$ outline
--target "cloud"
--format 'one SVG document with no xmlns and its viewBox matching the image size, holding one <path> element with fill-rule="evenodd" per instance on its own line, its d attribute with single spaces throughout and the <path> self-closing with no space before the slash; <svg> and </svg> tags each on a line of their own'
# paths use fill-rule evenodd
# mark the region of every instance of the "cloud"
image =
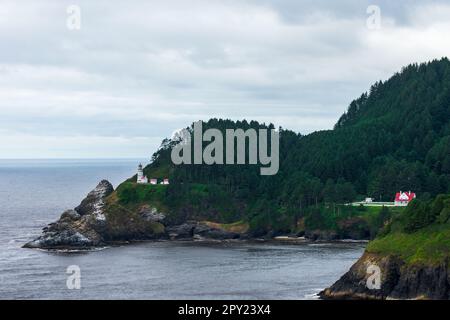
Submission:
<svg viewBox="0 0 450 320">
<path fill-rule="evenodd" d="M 426 61 L 444 56 L 449 52 L 450 6 L 443 1 L 410 1 L 400 2 L 378 1 L 382 17 L 380 30 L 369 30 L 366 26 L 368 1 L 345 0 L 339 2 L 303 0 L 248 0 L 140 1 L 76 1 L 81 9 L 81 31 L 69 31 L 66 26 L 68 1 L 20 1 L 4 0 L 0 9 L 0 126 L 3 132 L 0 157 L 35 157 L 75 155 L 86 157 L 119 157 L 126 153 L 147 158 L 157 147 L 162 137 L 168 137 L 175 129 L 189 125 L 192 121 L 214 117 L 241 119 L 245 118 L 269 122 L 304 133 L 331 128 L 348 104 L 378 80 L 385 79 L 409 63 Z"/>
</svg>

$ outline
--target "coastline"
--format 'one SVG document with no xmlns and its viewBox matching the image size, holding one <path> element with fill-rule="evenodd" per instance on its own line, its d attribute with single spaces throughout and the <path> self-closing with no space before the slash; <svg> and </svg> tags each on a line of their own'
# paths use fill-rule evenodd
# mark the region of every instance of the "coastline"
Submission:
<svg viewBox="0 0 450 320">
<path fill-rule="evenodd" d="M 337 242 L 367 242 L 367 239 L 340 239 L 327 230 L 315 230 L 311 232 L 306 232 L 304 236 L 288 234 L 275 235 L 271 231 L 262 236 L 256 236 L 249 232 L 247 227 L 230 229 L 218 223 L 207 221 L 186 220 L 180 224 L 170 223 L 167 219 L 167 214 L 152 206 L 146 205 L 139 207 L 134 210 L 129 210 L 120 206 L 112 200 L 116 195 L 114 188 L 108 181 L 102 180 L 81 202 L 78 206 L 71 210 L 64 211 L 59 219 L 45 227 L 41 235 L 23 246 L 25 248 L 32 248 L 64 250 L 80 250 L 119 244 L 126 244 L 139 241 L 172 240 L 178 240 L 198 242 L 243 241 L 266 242 L 289 244 Z"/>
<path fill-rule="evenodd" d="M 22 248 L 36 250 L 46 252 L 76 253 L 79 252 L 93 252 L 100 251 L 115 247 L 130 246 L 143 243 L 159 243 L 166 242 L 178 244 L 186 244 L 209 245 L 232 244 L 258 244 L 281 245 L 290 245 L 294 246 L 299 245 L 320 245 L 353 244 L 357 244 L 366 245 L 370 241 L 368 240 L 339 239 L 335 240 L 314 240 L 301 237 L 278 236 L 273 238 L 256 238 L 234 239 L 214 239 L 210 238 L 194 239 L 170 239 L 166 238 L 141 240 L 119 241 L 113 241 L 106 243 L 103 245 L 87 247 L 65 246 L 49 248 L 38 248 L 22 246 Z"/>
</svg>

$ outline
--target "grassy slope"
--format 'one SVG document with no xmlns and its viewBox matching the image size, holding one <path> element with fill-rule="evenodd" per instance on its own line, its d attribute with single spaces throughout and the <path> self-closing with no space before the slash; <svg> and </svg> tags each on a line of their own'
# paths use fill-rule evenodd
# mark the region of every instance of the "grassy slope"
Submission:
<svg viewBox="0 0 450 320">
<path fill-rule="evenodd" d="M 355 231 L 369 229 L 372 238 L 376 235 L 380 228 L 382 228 L 385 221 L 380 216 L 382 207 L 359 206 L 337 205 L 325 205 L 318 208 L 319 209 L 314 209 L 309 213 L 306 216 L 303 223 L 299 226 L 298 231 L 313 230 L 326 230 L 335 232 L 341 234 L 352 229 Z M 394 215 L 398 215 L 402 213 L 405 207 L 389 207 L 387 215 L 384 219 L 389 219 L 390 216 Z"/>
<path fill-rule="evenodd" d="M 387 226 L 380 236 L 370 243 L 367 248 L 367 252 L 395 255 L 401 257 L 406 263 L 413 264 L 437 264 L 444 263 L 450 256 L 450 195 L 438 195 L 434 200 L 424 201 L 420 201 L 416 200 L 408 206 L 406 210 L 402 213 L 393 217 L 392 222 Z"/>
<path fill-rule="evenodd" d="M 130 181 L 126 181 L 119 186 L 115 193 L 115 202 L 133 212 L 143 205 L 150 205 L 160 211 L 165 213 L 169 218 L 180 222 L 184 219 L 201 220 L 211 221 L 223 224 L 229 224 L 239 222 L 241 213 L 237 214 L 240 209 L 238 203 L 232 199 L 220 186 L 200 184 L 195 183 L 180 185 L 148 185 L 137 184 Z"/>
<path fill-rule="evenodd" d="M 434 264 L 438 264 L 444 262 L 450 255 L 450 224 L 441 225 L 434 224 L 411 234 L 400 232 L 394 232 L 370 242 L 367 248 L 368 252 L 373 253 L 392 254 L 400 257 L 406 262 L 410 264 L 417 264 L 421 263 Z"/>
<path fill-rule="evenodd" d="M 131 213 L 136 212 L 142 205 L 150 205 L 163 212 L 174 221 L 182 222 L 188 219 L 201 221 L 221 229 L 242 233 L 252 231 L 250 220 L 242 213 L 245 209 L 233 199 L 219 186 L 200 184 L 170 185 L 140 185 L 129 180 L 121 184 L 110 198 L 110 204 L 116 213 L 120 207 L 124 215 L 132 219 Z M 340 205 L 321 205 L 314 211 L 306 213 L 306 219 L 301 219 L 296 229 L 290 231 L 299 232 L 310 230 L 326 230 L 335 232 L 342 235 L 351 230 L 358 230 L 362 228 L 370 229 L 370 233 L 373 237 L 381 226 L 378 218 L 381 207 L 359 207 Z M 389 214 L 399 214 L 403 208 L 389 208 Z M 177 188 L 176 197 L 171 198 L 171 188 Z M 180 188 L 187 189 L 180 194 Z"/>
<path fill-rule="evenodd" d="M 116 191 L 106 199 L 106 207 L 105 214 L 107 217 L 107 224 L 105 233 L 107 240 L 113 241 L 117 239 L 123 240 L 128 238 L 133 239 L 145 238 L 149 235 L 156 235 L 164 233 L 164 227 L 161 223 L 155 222 L 143 222 L 140 218 L 137 212 L 137 205 L 125 205 L 120 202 L 117 191 Z"/>
</svg>

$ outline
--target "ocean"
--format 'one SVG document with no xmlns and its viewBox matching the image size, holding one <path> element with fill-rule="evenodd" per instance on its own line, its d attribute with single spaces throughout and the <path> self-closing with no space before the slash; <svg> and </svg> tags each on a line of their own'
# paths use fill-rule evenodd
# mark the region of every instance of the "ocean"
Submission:
<svg viewBox="0 0 450 320">
<path fill-rule="evenodd" d="M 20 248 L 24 244 L 40 234 L 43 227 L 57 219 L 64 210 L 74 208 L 100 180 L 107 179 L 115 186 L 134 174 L 140 159 L 132 160 L 0 160 L 0 299 L 315 299 L 318 292 L 338 280 L 361 255 L 365 244 L 355 243 L 315 243 L 296 245 L 254 243 L 222 243 L 212 244 L 185 242 L 144 242 L 78 253 L 54 252 Z M 66 285 L 72 274 L 66 272 L 71 265 L 80 269 L 79 289 Z"/>
</svg>

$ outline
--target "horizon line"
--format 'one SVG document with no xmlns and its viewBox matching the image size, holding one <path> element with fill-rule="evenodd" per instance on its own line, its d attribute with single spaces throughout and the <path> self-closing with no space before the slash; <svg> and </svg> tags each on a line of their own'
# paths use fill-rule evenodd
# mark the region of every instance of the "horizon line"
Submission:
<svg viewBox="0 0 450 320">
<path fill-rule="evenodd" d="M 53 157 L 33 158 L 20 158 L 17 157 L 13 158 L 0 158 L 0 161 L 4 161 L 23 160 L 140 160 L 148 158 L 150 160 L 151 157 L 99 157 L 90 157 L 76 158 L 66 157 L 68 158 L 62 157 Z"/>
</svg>

